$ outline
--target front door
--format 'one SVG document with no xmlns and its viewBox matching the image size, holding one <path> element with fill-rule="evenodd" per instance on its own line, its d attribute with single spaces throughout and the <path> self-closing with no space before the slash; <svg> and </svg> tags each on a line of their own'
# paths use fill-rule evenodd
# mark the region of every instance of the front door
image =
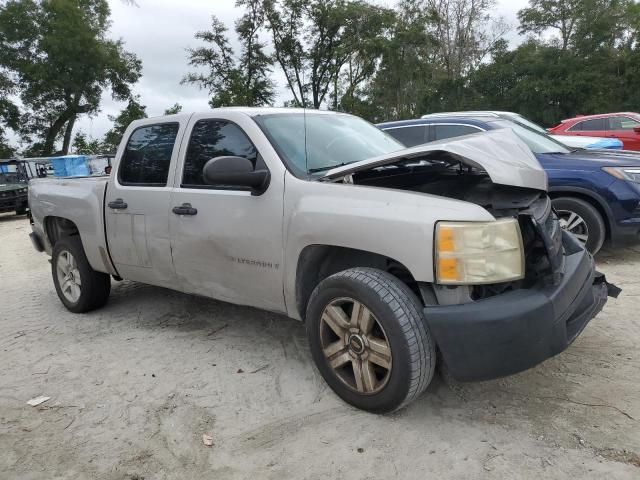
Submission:
<svg viewBox="0 0 640 480">
<path fill-rule="evenodd" d="M 616 116 L 608 118 L 607 132 L 607 136 L 620 139 L 623 143 L 623 148 L 627 150 L 640 150 L 640 133 L 636 132 L 636 129 L 640 128 L 640 122 L 626 116 Z"/>
<path fill-rule="evenodd" d="M 181 122 L 160 123 L 140 126 L 130 133 L 123 153 L 117 166 L 117 171 L 109 183 L 105 200 L 105 209 L 107 240 L 111 257 L 118 272 L 123 278 L 177 289 L 171 256 L 168 219 L 174 169 L 178 153 L 178 140 L 186 125 L 186 119 Z"/>
<path fill-rule="evenodd" d="M 271 182 L 266 191 L 260 195 L 254 195 L 247 189 L 222 185 L 205 185 L 202 173 L 205 163 L 210 159 L 221 156 L 237 156 L 250 159 L 258 168 L 268 168 L 259 152 L 242 126 L 225 117 L 213 119 L 194 115 L 187 129 L 188 143 L 184 153 L 183 169 L 178 169 L 178 175 L 171 201 L 170 228 L 173 259 L 178 280 L 186 293 L 194 293 L 227 301 L 281 312 L 285 311 L 283 292 L 283 239 L 282 226 L 283 204 L 283 176 L 272 175 Z"/>
</svg>

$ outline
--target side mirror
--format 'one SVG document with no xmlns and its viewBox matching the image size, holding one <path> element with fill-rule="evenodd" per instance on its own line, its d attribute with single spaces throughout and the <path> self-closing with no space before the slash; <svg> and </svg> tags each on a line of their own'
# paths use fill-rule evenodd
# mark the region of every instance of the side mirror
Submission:
<svg viewBox="0 0 640 480">
<path fill-rule="evenodd" d="M 210 159 L 205 165 L 203 169 L 203 177 L 206 183 L 210 185 L 218 185 L 243 187 L 250 188 L 253 195 L 260 195 L 267 189 L 270 178 L 270 174 L 268 170 L 255 170 L 252 162 L 246 158 L 234 156 L 221 156 Z"/>
<path fill-rule="evenodd" d="M 635 127 L 634 126 L 633 131 L 636 133 L 640 134 L 640 127 Z"/>
</svg>

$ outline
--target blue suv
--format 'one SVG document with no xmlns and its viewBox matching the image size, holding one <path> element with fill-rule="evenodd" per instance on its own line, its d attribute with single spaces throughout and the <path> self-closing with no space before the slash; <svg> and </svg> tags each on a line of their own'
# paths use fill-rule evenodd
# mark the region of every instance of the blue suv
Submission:
<svg viewBox="0 0 640 480">
<path fill-rule="evenodd" d="M 549 184 L 549 192 L 563 228 L 571 232 L 594 254 L 599 251 L 606 239 L 613 245 L 640 241 L 640 155 L 636 152 L 601 150 L 572 149 L 550 137 L 543 128 L 515 113 L 503 112 L 457 112 L 427 115 L 420 119 L 382 123 L 376 125 L 408 147 L 428 142 L 490 130 L 510 128 L 527 144 L 547 172 Z"/>
</svg>

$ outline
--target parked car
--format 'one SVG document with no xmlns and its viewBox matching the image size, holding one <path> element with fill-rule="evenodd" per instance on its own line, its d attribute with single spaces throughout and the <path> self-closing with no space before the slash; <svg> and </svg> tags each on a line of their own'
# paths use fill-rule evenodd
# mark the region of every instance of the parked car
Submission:
<svg viewBox="0 0 640 480">
<path fill-rule="evenodd" d="M 618 113 L 613 113 L 597 115 L 580 116 L 570 119 L 564 120 L 557 126 L 549 129 L 549 133 L 556 135 L 571 136 L 578 136 L 601 137 L 618 139 L 623 142 L 624 149 L 629 150 L 640 150 L 640 114 L 632 112 L 622 112 Z"/>
<path fill-rule="evenodd" d="M 34 247 L 51 255 L 53 284 L 62 303 L 71 312 L 85 312 L 106 304 L 113 276 L 274 311 L 305 322 L 312 356 L 327 383 L 344 400 L 360 408 L 377 412 L 398 409 L 422 394 L 433 377 L 438 348 L 452 376 L 460 380 L 484 380 L 523 371 L 564 350 L 617 291 L 595 269 L 592 258 L 575 239 L 561 230 L 546 191 L 546 175 L 525 144 L 509 131 L 494 132 L 408 149 L 364 120 L 346 114 L 290 109 L 234 108 L 133 121 L 125 133 L 109 177 L 33 180 L 29 195 Z"/>
<path fill-rule="evenodd" d="M 18 215 L 23 215 L 27 213 L 28 205 L 28 198 L 27 193 L 28 189 L 28 185 L 26 180 L 19 170 L 17 161 L 12 160 L 0 161 L 0 213 L 14 212 Z"/>
<path fill-rule="evenodd" d="M 549 184 L 549 194 L 561 220 L 561 225 L 577 237 L 595 255 L 607 239 L 614 245 L 634 243 L 640 239 L 640 156 L 632 152 L 601 150 L 570 149 L 549 136 L 537 126 L 515 114 L 492 112 L 457 112 L 449 115 L 443 114 L 428 115 L 416 120 L 383 123 L 378 126 L 408 146 L 480 132 L 507 128 L 513 130 L 528 146 L 547 172 Z"/>
<path fill-rule="evenodd" d="M 609 138 L 582 136 L 575 136 L 559 134 L 557 135 L 551 134 L 541 126 L 533 122 L 521 115 L 513 112 L 499 111 L 468 111 L 464 112 L 449 112 L 425 115 L 421 118 L 430 118 L 436 115 L 448 117 L 453 116 L 467 116 L 493 114 L 505 118 L 514 120 L 542 133 L 548 135 L 568 147 L 573 148 L 598 149 L 606 149 L 619 150 L 623 149 L 623 145 L 622 141 L 615 138 Z"/>
</svg>

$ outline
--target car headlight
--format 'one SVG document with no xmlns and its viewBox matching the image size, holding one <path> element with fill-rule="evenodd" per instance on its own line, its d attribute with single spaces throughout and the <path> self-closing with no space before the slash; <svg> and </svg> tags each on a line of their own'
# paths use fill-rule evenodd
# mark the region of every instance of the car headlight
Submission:
<svg viewBox="0 0 640 480">
<path fill-rule="evenodd" d="M 516 219 L 511 218 L 488 222 L 438 222 L 436 226 L 435 241 L 436 282 L 440 284 L 459 285 L 489 284 L 516 280 L 524 278 L 524 252 L 520 228 Z"/>
<path fill-rule="evenodd" d="M 602 170 L 619 179 L 625 180 L 636 183 L 640 183 L 640 167 L 603 167 Z"/>
</svg>

